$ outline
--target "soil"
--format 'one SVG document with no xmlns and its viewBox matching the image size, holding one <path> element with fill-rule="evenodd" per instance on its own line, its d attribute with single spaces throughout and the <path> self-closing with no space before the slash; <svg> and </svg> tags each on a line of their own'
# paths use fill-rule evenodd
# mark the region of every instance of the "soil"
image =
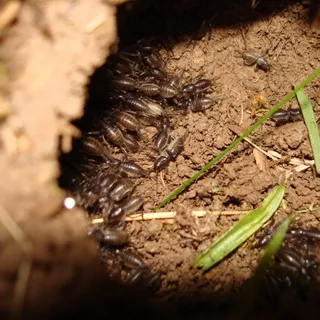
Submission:
<svg viewBox="0 0 320 320">
<path fill-rule="evenodd" d="M 107 302 L 111 314 L 116 316 L 123 300 L 128 306 L 128 310 L 143 317 L 156 312 L 158 316 L 212 318 L 233 318 L 237 311 L 236 302 L 245 282 L 252 276 L 263 251 L 254 247 L 254 237 L 212 269 L 205 273 L 192 267 L 195 258 L 218 237 L 234 225 L 242 215 L 224 215 L 223 211 L 250 210 L 257 207 L 272 188 L 281 183 L 285 186 L 285 203 L 276 213 L 275 220 L 279 221 L 290 213 L 319 205 L 320 183 L 312 165 L 298 172 L 290 160 L 297 157 L 302 163 L 313 158 L 306 127 L 301 120 L 278 126 L 271 120 L 266 121 L 248 138 L 256 145 L 266 151 L 272 150 L 282 155 L 281 161 L 258 155 L 253 145 L 244 141 L 211 169 L 161 210 L 178 212 L 174 220 L 133 221 L 127 224 L 131 245 L 136 248 L 150 267 L 163 275 L 161 287 L 151 302 L 144 304 L 125 288 L 114 287 L 100 268 L 94 242 L 85 235 L 90 219 L 79 209 L 61 210 L 64 191 L 57 186 L 59 147 L 68 152 L 68 139 L 79 132 L 69 121 L 81 117 L 89 77 L 104 61 L 116 38 L 115 6 L 97 1 L 88 4 L 81 0 L 74 2 L 48 2 L 42 9 L 45 13 L 45 27 L 35 22 L 33 5 L 24 4 L 15 23 L 3 34 L 1 56 L 7 69 L 8 82 L 3 87 L 3 95 L 10 111 L 1 125 L 2 149 L 0 167 L 3 173 L 1 181 L 1 215 L 5 228 L 0 232 L 1 282 L 1 310 L 6 317 L 13 298 L 18 269 L 21 263 L 21 252 L 32 256 L 32 267 L 25 297 L 25 312 L 29 317 L 77 312 L 76 301 L 81 301 L 91 315 L 104 314 L 103 303 Z M 139 180 L 136 192 L 145 196 L 144 212 L 148 212 L 204 165 L 223 150 L 263 114 L 282 99 L 295 86 L 320 65 L 320 41 L 318 32 L 311 29 L 307 7 L 294 3 L 276 10 L 262 7 L 260 12 L 238 3 L 218 10 L 214 5 L 206 13 L 211 19 L 203 19 L 203 9 L 190 28 L 198 30 L 194 34 L 181 33 L 195 5 L 181 1 L 189 10 L 181 25 L 170 24 L 159 31 L 156 18 L 154 28 L 146 29 L 153 17 L 147 7 L 140 6 L 136 17 L 143 17 L 141 24 L 128 33 L 130 8 L 119 7 L 118 30 L 121 42 L 131 42 L 142 36 L 168 36 L 161 52 L 169 72 L 178 74 L 184 69 L 183 79 L 187 82 L 198 76 L 214 80 L 211 96 L 219 102 L 204 112 L 172 115 L 175 138 L 188 131 L 183 153 L 162 172 Z M 273 317 L 289 316 L 319 318 L 316 296 L 314 300 L 297 302 L 297 308 L 281 308 L 291 304 L 287 301 L 278 302 L 276 313 L 267 306 L 261 312 L 267 320 L 271 312 Z M 237 51 L 250 49 L 266 55 L 271 67 L 267 72 L 245 64 Z M 295 214 L 294 225 L 304 227 L 319 227 L 320 211 L 307 212 Z M 304 89 L 319 118 L 320 87 L 317 79 Z M 7 228 L 6 211 L 19 223 L 24 236 L 16 241 L 16 228 Z M 222 211 L 219 215 L 208 214 L 204 217 L 194 217 L 189 213 L 193 210 Z M 153 164 L 145 154 L 137 155 L 140 165 L 147 167 Z M 91 26 L 104 14 L 111 19 L 100 18 L 104 23 L 96 28 Z M 26 239 L 34 246 L 31 251 L 20 246 Z M 284 108 L 298 106 L 293 99 Z M 172 8 L 171 22 L 179 8 Z"/>
</svg>

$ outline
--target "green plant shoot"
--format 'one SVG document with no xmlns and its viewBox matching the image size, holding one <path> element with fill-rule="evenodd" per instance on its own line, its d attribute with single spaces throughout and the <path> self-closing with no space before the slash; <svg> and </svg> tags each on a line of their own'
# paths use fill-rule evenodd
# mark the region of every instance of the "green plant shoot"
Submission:
<svg viewBox="0 0 320 320">
<path fill-rule="evenodd" d="M 318 128 L 312 105 L 310 101 L 304 93 L 301 90 L 296 93 L 297 97 L 304 119 L 306 126 L 308 130 L 310 142 L 312 149 L 314 157 L 315 166 L 317 174 L 320 174 L 320 137 Z"/>
<path fill-rule="evenodd" d="M 279 185 L 272 190 L 263 201 L 261 207 L 249 212 L 249 213 L 238 221 L 231 229 L 216 240 L 212 245 L 212 246 L 199 256 L 197 258 L 194 264 L 194 267 L 201 267 L 204 271 L 212 267 L 244 242 L 260 228 L 273 214 L 279 206 L 283 198 L 285 190 L 284 185 Z"/>
</svg>

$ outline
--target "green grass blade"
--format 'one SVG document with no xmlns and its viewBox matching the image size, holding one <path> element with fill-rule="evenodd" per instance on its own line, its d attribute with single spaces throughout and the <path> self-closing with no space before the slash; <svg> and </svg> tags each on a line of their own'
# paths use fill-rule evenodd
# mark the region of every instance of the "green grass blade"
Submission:
<svg viewBox="0 0 320 320">
<path fill-rule="evenodd" d="M 258 208 L 250 212 L 236 223 L 231 229 L 216 240 L 213 245 L 198 257 L 194 263 L 194 267 L 201 267 L 204 271 L 210 268 L 239 246 L 253 234 L 270 218 L 280 205 L 284 195 L 285 189 L 283 185 L 279 185 L 272 190 L 263 201 L 261 207 Z"/>
<path fill-rule="evenodd" d="M 169 195 L 152 210 L 156 211 L 164 206 L 173 199 L 184 190 L 204 173 L 208 170 L 219 161 L 234 148 L 245 138 L 249 135 L 266 120 L 274 113 L 279 110 L 282 106 L 293 98 L 297 92 L 303 88 L 316 78 L 320 73 L 320 67 L 312 73 L 303 81 L 292 91 L 283 98 L 282 101 L 273 108 L 267 113 L 263 116 L 252 126 L 248 129 L 239 137 L 235 140 L 225 149 L 208 163 L 184 183 Z"/>
<path fill-rule="evenodd" d="M 309 135 L 310 143 L 313 151 L 315 166 L 317 174 L 320 174 L 320 137 L 318 128 L 312 105 L 310 101 L 307 97 L 302 91 L 298 91 L 296 94 L 304 119 Z"/>
</svg>

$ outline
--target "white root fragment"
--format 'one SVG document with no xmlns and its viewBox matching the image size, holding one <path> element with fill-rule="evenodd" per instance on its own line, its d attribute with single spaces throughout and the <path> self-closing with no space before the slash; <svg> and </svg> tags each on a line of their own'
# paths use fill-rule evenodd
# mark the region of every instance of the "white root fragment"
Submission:
<svg viewBox="0 0 320 320">
<path fill-rule="evenodd" d="M 301 172 L 307 169 L 311 166 L 314 165 L 314 160 L 303 160 L 296 158 L 291 158 L 289 162 L 289 164 L 291 164 L 297 166 L 293 169 L 297 172 Z M 271 150 L 269 150 L 268 153 L 270 156 L 275 157 L 278 159 L 282 159 L 282 155 L 275 151 Z"/>
<path fill-rule="evenodd" d="M 297 166 L 293 169 L 297 172 L 301 172 L 307 169 L 311 166 L 315 164 L 313 160 L 303 160 L 296 158 L 292 158 L 289 160 L 289 164 Z M 278 160 L 282 158 L 283 156 L 277 152 L 272 150 L 265 151 L 260 147 L 252 142 L 250 139 L 246 138 L 243 139 L 248 142 L 250 144 L 256 149 L 260 151 L 260 152 L 273 160 Z M 257 153 L 254 154 L 254 155 L 257 161 Z M 259 167 L 258 163 L 257 164 Z M 260 167 L 259 168 L 261 171 Z"/>
<path fill-rule="evenodd" d="M 276 157 L 271 154 L 270 154 L 260 147 L 254 143 L 249 139 L 248 138 L 244 138 L 244 140 L 248 142 L 250 144 L 256 149 L 260 151 L 260 152 L 264 154 L 273 160 L 277 160 L 277 157 Z"/>
<path fill-rule="evenodd" d="M 176 216 L 176 212 L 172 211 L 174 212 L 167 212 L 143 213 L 139 213 L 126 217 L 126 221 L 141 221 L 145 220 L 164 219 L 171 219 L 175 217 Z M 239 215 L 244 214 L 249 212 L 247 211 L 210 211 L 212 212 L 206 211 L 193 211 L 190 213 L 198 217 L 202 217 L 208 214 L 211 215 Z M 104 222 L 103 218 L 92 219 L 92 224 L 99 224 Z"/>
<path fill-rule="evenodd" d="M 310 166 L 311 165 L 307 165 L 301 164 L 299 165 L 293 169 L 297 172 L 301 172 L 309 168 Z"/>
<path fill-rule="evenodd" d="M 314 165 L 314 160 L 303 160 L 296 158 L 292 158 L 289 160 L 289 164 L 297 166 L 293 169 L 297 172 L 301 172 L 307 169 L 311 166 Z M 273 160 L 278 160 L 282 158 L 283 156 L 277 152 L 272 150 L 268 150 L 267 152 L 260 147 L 253 143 L 250 139 L 246 138 L 243 139 L 246 141 L 250 144 L 255 148 L 254 150 L 260 151 L 260 152 Z M 257 152 L 253 152 L 258 166 L 260 170 L 263 170 L 259 165 L 257 158 L 258 156 Z"/>
</svg>

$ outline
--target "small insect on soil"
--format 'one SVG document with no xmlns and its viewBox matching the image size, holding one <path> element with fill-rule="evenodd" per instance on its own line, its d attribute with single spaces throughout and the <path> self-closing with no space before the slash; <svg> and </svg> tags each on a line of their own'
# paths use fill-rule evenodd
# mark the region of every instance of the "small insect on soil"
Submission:
<svg viewBox="0 0 320 320">
<path fill-rule="evenodd" d="M 265 71 L 267 71 L 270 69 L 270 65 L 267 59 L 262 55 L 252 50 L 247 50 L 249 51 L 238 51 L 236 52 L 240 53 L 244 61 L 244 64 L 248 66 L 254 66 L 257 68 L 259 68 Z"/>
<path fill-rule="evenodd" d="M 303 117 L 302 112 L 300 108 L 290 108 L 286 110 L 279 110 L 272 115 L 271 118 L 272 119 L 276 122 L 277 125 L 282 125 L 287 123 L 292 122 L 303 120 Z"/>
</svg>

